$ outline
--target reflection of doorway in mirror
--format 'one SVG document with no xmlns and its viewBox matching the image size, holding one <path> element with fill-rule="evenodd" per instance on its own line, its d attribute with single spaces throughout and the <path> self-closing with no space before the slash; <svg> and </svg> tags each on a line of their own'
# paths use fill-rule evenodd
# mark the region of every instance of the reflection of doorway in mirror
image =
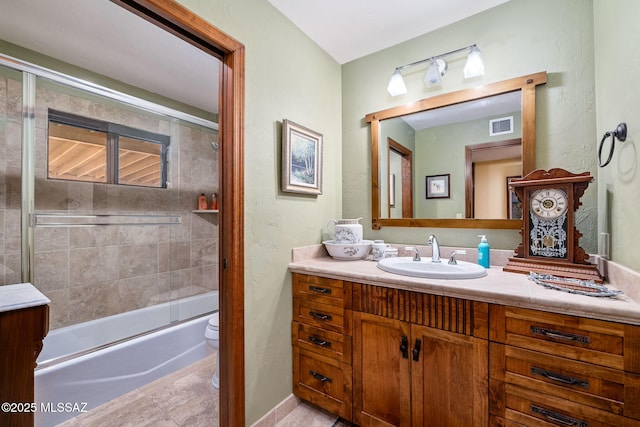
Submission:
<svg viewBox="0 0 640 427">
<path fill-rule="evenodd" d="M 480 219 L 509 219 L 508 210 L 504 208 L 508 203 L 506 179 L 511 176 L 518 176 L 522 174 L 522 147 L 520 138 L 469 145 L 465 146 L 465 217 Z"/>
<path fill-rule="evenodd" d="M 474 211 L 475 218 L 517 219 L 515 218 L 509 218 L 505 206 L 509 205 L 511 201 L 507 197 L 507 177 L 512 177 L 518 175 L 521 168 L 521 161 L 513 159 L 500 160 L 474 163 L 474 180 L 475 184 Z M 502 191 L 495 191 L 496 188 L 502 189 Z"/>
<path fill-rule="evenodd" d="M 388 138 L 387 169 L 389 179 L 387 195 L 388 218 L 409 218 L 413 217 L 413 191 L 412 187 L 413 177 L 413 152 L 391 138 Z"/>
</svg>

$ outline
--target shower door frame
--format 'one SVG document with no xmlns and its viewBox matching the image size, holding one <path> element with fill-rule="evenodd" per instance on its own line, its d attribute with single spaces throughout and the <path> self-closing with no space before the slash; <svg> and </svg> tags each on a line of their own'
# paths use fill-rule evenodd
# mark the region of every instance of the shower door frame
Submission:
<svg viewBox="0 0 640 427">
<path fill-rule="evenodd" d="M 220 374 L 220 426 L 245 427 L 244 324 L 244 124 L 245 46 L 173 0 L 111 0 L 111 1 L 210 54 L 222 61 L 219 86 L 219 132 L 221 157 L 220 168 L 220 246 L 219 257 L 220 317 L 220 363 L 222 368 Z"/>
</svg>

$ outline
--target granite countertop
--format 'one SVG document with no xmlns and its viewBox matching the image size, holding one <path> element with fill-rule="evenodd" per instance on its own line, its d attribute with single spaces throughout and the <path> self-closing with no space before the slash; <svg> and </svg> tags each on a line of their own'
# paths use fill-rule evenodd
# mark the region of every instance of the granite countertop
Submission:
<svg viewBox="0 0 640 427">
<path fill-rule="evenodd" d="M 30 283 L 22 283 L 20 284 L 6 285 L 0 286 L 0 312 L 6 312 L 19 309 L 43 305 L 49 304 L 51 301 L 39 291 Z"/>
<path fill-rule="evenodd" d="M 607 288 L 621 290 L 625 293 L 614 297 L 597 297 L 574 294 L 546 288 L 528 279 L 528 275 L 504 272 L 501 266 L 493 266 L 487 270 L 487 276 L 478 279 L 456 280 L 431 279 L 417 278 L 389 273 L 377 268 L 377 263 L 369 260 L 341 261 L 330 258 L 323 249 L 314 247 L 301 248 L 311 256 L 300 256 L 301 251 L 294 250 L 293 261 L 288 265 L 291 272 L 310 274 L 337 279 L 350 280 L 360 283 L 382 286 L 486 302 L 580 316 L 597 319 L 640 325 L 640 304 L 625 287 L 637 285 L 626 280 L 622 283 L 606 283 Z"/>
</svg>

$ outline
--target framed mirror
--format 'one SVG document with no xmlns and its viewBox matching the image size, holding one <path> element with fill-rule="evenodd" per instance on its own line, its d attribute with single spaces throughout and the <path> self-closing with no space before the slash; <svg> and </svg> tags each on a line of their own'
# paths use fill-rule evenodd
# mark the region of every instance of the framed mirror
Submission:
<svg viewBox="0 0 640 427">
<path fill-rule="evenodd" d="M 384 226 L 510 229 L 519 229 L 521 225 L 516 204 L 512 203 L 508 189 L 508 179 L 525 175 L 535 169 L 535 95 L 537 86 L 547 82 L 547 72 L 541 72 L 478 87 L 449 93 L 369 114 L 364 119 L 371 124 L 372 150 L 371 154 L 372 178 L 372 229 L 379 229 Z"/>
</svg>

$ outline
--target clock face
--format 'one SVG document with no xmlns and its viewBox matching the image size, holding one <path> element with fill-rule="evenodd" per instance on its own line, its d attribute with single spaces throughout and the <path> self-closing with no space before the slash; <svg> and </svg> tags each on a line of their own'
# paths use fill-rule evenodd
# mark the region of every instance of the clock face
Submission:
<svg viewBox="0 0 640 427">
<path fill-rule="evenodd" d="M 567 194 L 561 189 L 550 188 L 548 189 L 541 189 L 536 191 L 531 194 L 530 203 L 530 212 L 544 220 L 553 220 L 559 218 L 567 211 L 568 205 L 568 201 Z"/>
</svg>

